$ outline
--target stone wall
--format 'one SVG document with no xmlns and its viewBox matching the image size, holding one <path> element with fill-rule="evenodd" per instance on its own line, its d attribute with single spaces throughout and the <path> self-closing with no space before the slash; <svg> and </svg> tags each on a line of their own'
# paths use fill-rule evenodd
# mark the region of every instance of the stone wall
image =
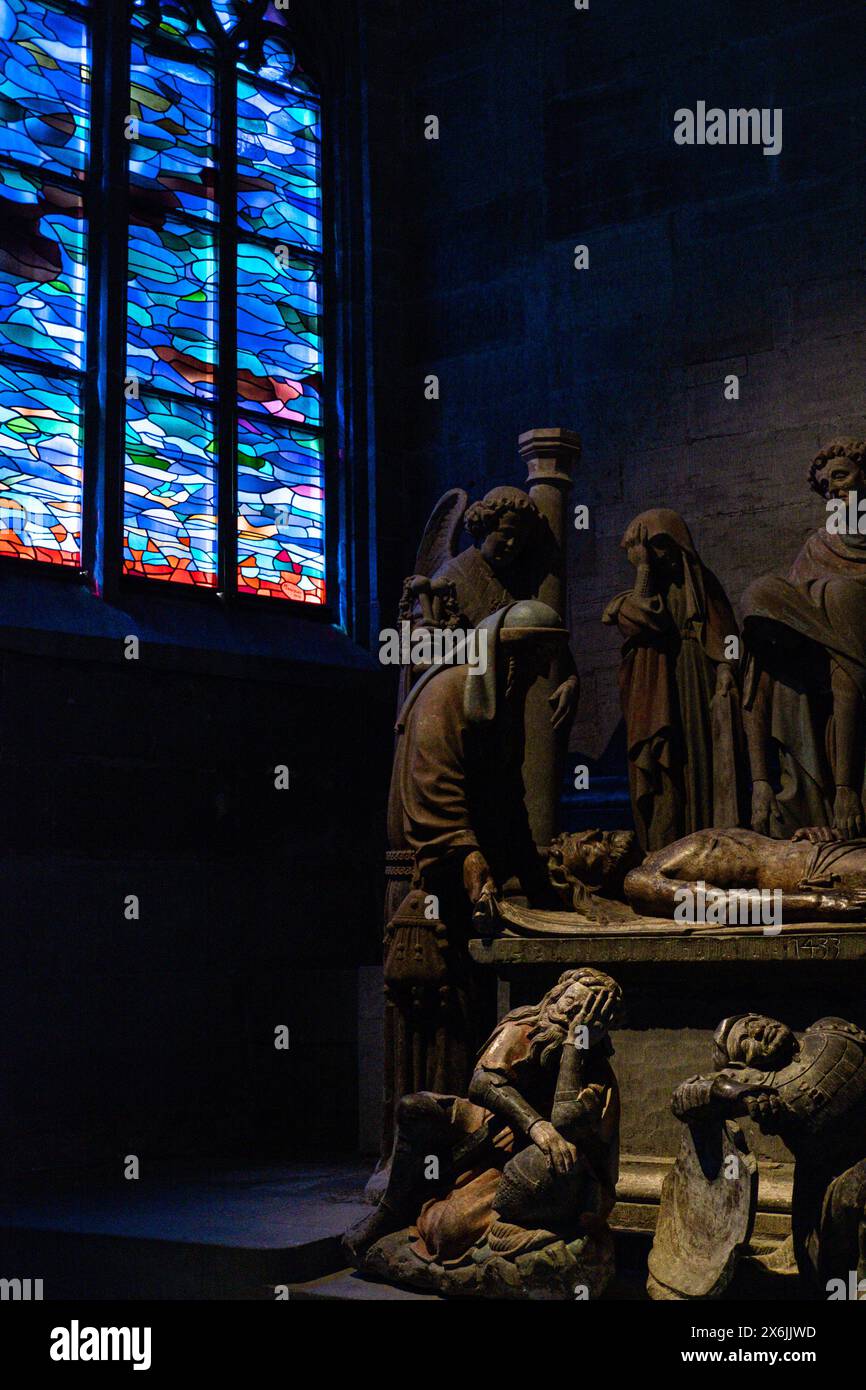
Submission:
<svg viewBox="0 0 866 1390">
<path fill-rule="evenodd" d="M 380 956 L 381 871 L 391 700 L 383 698 L 382 677 L 338 634 L 284 616 L 249 614 L 216 650 L 221 616 L 192 604 L 184 613 L 197 644 L 178 642 L 184 618 L 154 595 L 141 600 L 138 615 L 109 608 L 73 586 L 55 585 L 55 599 L 75 633 L 9 627 L 34 598 L 34 583 L 8 578 L 0 596 L 0 841 L 3 847 L 3 1164 L 19 1171 L 120 1165 L 125 1155 L 213 1163 L 224 1157 L 279 1158 L 354 1151 L 357 1137 L 358 964 Z M 140 635 L 139 659 L 126 660 L 123 632 Z M 288 1027 L 288 1049 L 275 1048 L 275 1029 Z M 43 594 L 39 613 L 50 627 L 52 602 Z M 289 786 L 277 788 L 276 769 L 289 769 Z M 82 631 L 98 623 L 118 633 Z"/>
<path fill-rule="evenodd" d="M 736 600 L 752 577 L 792 560 L 801 539 L 823 517 L 820 501 L 803 485 L 808 460 L 829 436 L 866 431 L 863 236 L 864 217 L 862 9 L 838 0 L 735 0 L 727 4 L 632 0 L 577 11 L 567 0 L 405 0 L 370 4 L 373 69 L 391 73 L 390 109 L 371 148 L 372 167 L 389 205 L 390 271 L 380 283 L 387 304 L 402 285 L 389 354 L 387 424 L 382 436 L 392 490 L 404 499 L 394 536 L 405 573 L 429 508 L 444 488 L 460 480 L 476 495 L 496 484 L 522 481 L 515 445 L 520 430 L 557 424 L 580 430 L 586 449 L 576 499 L 592 507 L 592 531 L 573 537 L 571 626 L 585 689 L 572 746 L 600 772 L 623 771 L 616 672 L 619 638 L 598 622 L 605 601 L 627 583 L 629 570 L 617 546 L 627 520 L 647 505 L 668 504 L 685 514 L 703 556 Z M 674 111 L 702 100 L 716 106 L 783 108 L 783 149 L 777 158 L 752 147 L 679 147 L 673 142 Z M 396 601 L 397 559 L 392 557 L 382 590 L 383 612 Z M 723 380 L 731 372 L 740 378 L 740 400 L 724 400 Z M 573 269 L 573 248 L 588 245 L 589 270 Z M 424 379 L 439 376 L 440 400 L 425 400 Z M 439 118 L 439 140 L 423 138 L 428 115 Z"/>
</svg>

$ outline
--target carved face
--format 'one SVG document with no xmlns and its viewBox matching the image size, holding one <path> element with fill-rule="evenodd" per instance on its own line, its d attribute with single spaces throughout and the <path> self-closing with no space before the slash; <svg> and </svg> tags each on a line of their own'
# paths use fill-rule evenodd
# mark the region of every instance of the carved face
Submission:
<svg viewBox="0 0 866 1390">
<path fill-rule="evenodd" d="M 764 1069 L 784 1064 L 791 1057 L 795 1044 L 794 1034 L 783 1023 L 765 1016 L 749 1014 L 732 1025 L 726 1041 L 726 1048 L 729 1060 Z"/>
<path fill-rule="evenodd" d="M 555 1023 L 565 1027 L 570 1022 L 571 1018 L 582 1006 L 586 1000 L 588 991 L 585 985 L 576 981 L 555 1001 L 544 1008 L 543 1015 L 545 1024 Z"/>
<path fill-rule="evenodd" d="M 635 838 L 632 831 L 591 829 L 560 836 L 553 847 L 552 862 L 556 860 L 566 879 L 593 889 L 601 889 L 624 855 L 633 849 Z"/>
<path fill-rule="evenodd" d="M 530 534 L 530 520 L 517 510 L 506 512 L 496 520 L 495 528 L 488 533 L 481 542 L 479 549 L 484 558 L 494 569 L 507 568 L 516 561 L 525 549 Z"/>
<path fill-rule="evenodd" d="M 554 637 L 549 640 L 538 636 L 532 639 L 508 644 L 507 648 L 508 658 L 514 662 L 514 674 L 517 680 L 524 688 L 533 683 L 536 678 L 549 676 L 552 662 L 559 648 L 558 642 Z"/>
<path fill-rule="evenodd" d="M 591 996 L 602 990 L 610 994 L 612 998 L 617 1001 L 621 998 L 621 990 L 614 980 L 600 972 L 588 968 L 573 972 L 574 976 L 558 999 L 545 1003 L 543 1009 L 544 1024 L 553 1023 L 566 1027 L 575 1015 L 581 1012 L 590 1000 Z"/>
<path fill-rule="evenodd" d="M 850 492 L 856 492 L 860 498 L 866 497 L 866 478 L 860 465 L 845 457 L 837 457 L 830 460 L 818 473 L 818 481 L 825 487 L 827 498 L 839 498 L 846 501 Z"/>
<path fill-rule="evenodd" d="M 678 579 L 682 572 L 682 553 L 678 545 L 667 534 L 661 533 L 649 539 L 648 545 L 652 569 L 658 576 L 670 579 Z"/>
</svg>

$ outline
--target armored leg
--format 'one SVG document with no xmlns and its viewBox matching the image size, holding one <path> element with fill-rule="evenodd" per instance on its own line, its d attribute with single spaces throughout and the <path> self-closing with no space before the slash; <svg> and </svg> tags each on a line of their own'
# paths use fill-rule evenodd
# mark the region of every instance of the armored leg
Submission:
<svg viewBox="0 0 866 1390">
<path fill-rule="evenodd" d="M 342 1246 L 353 1263 L 359 1266 L 366 1253 L 377 1240 L 410 1224 L 417 1216 L 424 1201 L 435 1194 L 438 1184 L 427 1176 L 428 1160 L 434 1156 L 438 1158 L 449 1153 L 459 1132 L 452 1122 L 451 1115 L 455 1098 L 428 1092 L 418 1092 L 402 1098 L 396 1108 L 396 1131 L 389 1182 L 381 1201 L 373 1211 L 345 1233 Z"/>
</svg>

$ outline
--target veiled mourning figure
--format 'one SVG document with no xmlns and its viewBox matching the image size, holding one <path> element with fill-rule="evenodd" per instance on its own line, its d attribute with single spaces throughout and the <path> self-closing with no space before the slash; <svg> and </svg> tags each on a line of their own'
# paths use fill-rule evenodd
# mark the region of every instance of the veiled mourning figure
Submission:
<svg viewBox="0 0 866 1390">
<path fill-rule="evenodd" d="M 619 681 L 626 726 L 631 803 L 639 841 L 644 850 L 657 849 L 694 830 L 713 825 L 737 825 L 739 818 L 738 764 L 742 762 L 740 713 L 734 661 L 727 639 L 738 636 L 736 622 L 721 584 L 701 561 L 685 521 L 674 510 L 656 509 L 640 514 L 628 527 L 621 543 L 636 571 L 634 587 L 614 597 L 604 612 L 603 623 L 617 625 L 624 639 Z"/>
<path fill-rule="evenodd" d="M 747 1242 L 756 1205 L 758 1175 L 741 1133 L 730 1122 L 748 1116 L 766 1133 L 779 1135 L 795 1157 L 792 1221 L 793 1255 L 807 1294 L 814 1298 L 850 1297 L 851 1276 L 866 1277 L 866 1032 L 848 1021 L 832 1017 L 819 1019 L 798 1038 L 785 1024 L 753 1012 L 725 1019 L 715 1033 L 714 1072 L 685 1080 L 673 1094 L 672 1113 L 688 1127 L 675 1170 L 665 1179 L 658 1225 L 650 1261 L 649 1293 L 656 1299 L 719 1295 L 731 1278 L 738 1253 Z M 741 1161 L 734 1165 L 717 1162 L 732 1145 L 740 1151 Z"/>
<path fill-rule="evenodd" d="M 752 584 L 743 596 L 745 653 L 744 714 L 753 781 L 752 828 L 784 839 L 800 826 L 831 825 L 850 837 L 865 835 L 864 797 L 866 722 L 866 535 L 830 533 L 824 526 L 808 538 L 786 578 L 766 576 Z M 827 445 L 812 461 L 808 483 L 822 498 L 848 500 L 850 493 L 866 498 L 866 442 L 843 438 Z"/>
<path fill-rule="evenodd" d="M 490 1025 L 481 983 L 473 971 L 466 946 L 474 914 L 484 917 L 494 894 L 510 890 L 542 903 L 550 888 L 531 834 L 523 793 L 524 698 L 535 679 L 545 673 L 567 634 L 554 610 L 535 599 L 507 605 L 478 625 L 487 642 L 486 673 L 474 673 L 468 665 L 433 666 L 416 681 L 400 712 L 389 801 L 388 830 L 390 849 L 408 856 L 411 863 L 411 889 L 387 925 L 385 955 L 386 1143 L 389 1148 L 394 1103 L 406 1093 L 424 1089 L 457 1091 L 465 1087 L 478 1041 Z"/>
<path fill-rule="evenodd" d="M 398 1108 L 398 1131 L 388 1186 L 378 1208 L 348 1232 L 343 1241 L 352 1261 L 365 1273 L 448 1293 L 497 1297 L 575 1297 L 575 1284 L 583 1285 L 585 1297 L 600 1294 L 613 1272 L 613 1246 L 606 1219 L 614 1203 L 618 1158 L 618 1090 L 610 1062 L 609 1028 L 616 1025 L 621 1009 L 621 990 L 614 980 L 586 967 L 565 973 L 538 1005 L 515 1009 L 500 1022 L 482 1049 L 466 1097 L 425 1092 L 404 1097 Z"/>
</svg>

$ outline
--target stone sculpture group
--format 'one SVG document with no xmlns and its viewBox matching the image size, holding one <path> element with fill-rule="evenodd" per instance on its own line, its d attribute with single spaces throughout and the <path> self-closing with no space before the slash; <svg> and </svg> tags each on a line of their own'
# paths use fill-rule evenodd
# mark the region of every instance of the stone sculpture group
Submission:
<svg viewBox="0 0 866 1390">
<path fill-rule="evenodd" d="M 569 431 L 539 430 L 520 437 L 528 490 L 500 486 L 472 505 L 461 488 L 446 494 L 434 510 L 403 593 L 399 617 L 413 628 L 476 629 L 485 635 L 487 667 L 435 663 L 403 667 L 389 808 L 385 943 L 386 1065 L 382 1164 L 370 1185 L 371 1213 L 345 1237 L 346 1248 L 363 1274 L 442 1293 L 486 1297 L 598 1297 L 615 1271 L 609 1217 L 616 1199 L 620 1103 L 609 1036 L 623 1018 L 623 991 L 607 973 L 588 966 L 566 971 L 538 1002 L 510 1010 L 497 1022 L 491 977 L 473 962 L 468 943 L 501 935 L 660 931 L 768 930 L 768 920 L 750 910 L 772 894 L 774 930 L 805 923 L 855 927 L 866 920 L 866 539 L 825 526 L 810 535 L 787 574 L 757 578 L 741 597 L 742 631 L 722 585 L 702 560 L 685 518 L 664 507 L 643 512 L 628 525 L 621 544 L 633 569 L 632 586 L 609 601 L 600 618 L 622 636 L 620 683 L 633 828 L 556 833 L 556 812 L 568 735 L 581 690 L 566 621 L 565 558 L 571 476 L 581 442 Z M 866 1032 L 855 1022 L 823 1017 L 798 1037 L 785 1024 L 749 1011 L 749 998 L 716 1031 L 713 1071 L 678 1085 L 671 1106 L 684 1131 L 680 1153 L 664 1182 L 647 1286 L 652 1298 L 717 1297 L 728 1287 L 753 1229 L 759 1178 L 740 1119 L 781 1137 L 795 1162 L 790 1256 L 809 1295 L 822 1298 L 830 1281 L 866 1272 Z M 808 485 L 830 504 L 866 495 L 866 442 L 840 438 L 821 450 L 808 468 Z"/>
</svg>

